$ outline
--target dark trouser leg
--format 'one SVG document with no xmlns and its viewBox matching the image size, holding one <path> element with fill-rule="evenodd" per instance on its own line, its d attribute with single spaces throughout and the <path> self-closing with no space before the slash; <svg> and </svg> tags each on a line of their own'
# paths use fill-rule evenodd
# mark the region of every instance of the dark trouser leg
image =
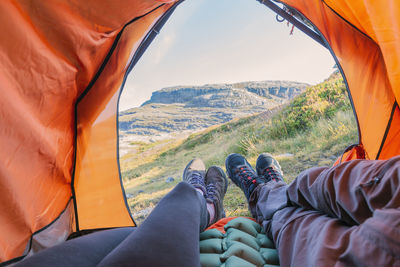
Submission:
<svg viewBox="0 0 400 267">
<path fill-rule="evenodd" d="M 270 184 L 258 187 L 250 201 L 250 206 L 254 216 L 263 223 L 264 227 L 275 242 L 278 249 L 282 265 L 309 266 L 355 265 L 362 266 L 393 266 L 400 265 L 400 212 L 399 208 L 400 156 L 387 161 L 355 161 L 342 164 L 332 168 L 316 168 L 308 170 L 300 174 L 293 183 L 287 186 L 282 183 Z"/>
<path fill-rule="evenodd" d="M 126 228 L 116 229 L 99 232 L 75 239 L 43 251 L 22 261 L 20 266 L 95 266 L 99 265 L 104 266 L 199 266 L 199 229 L 204 230 L 208 222 L 208 216 L 205 199 L 190 185 L 186 183 L 180 183 L 168 194 L 163 198 L 142 225 L 136 228 Z"/>
<path fill-rule="evenodd" d="M 358 226 L 349 226 L 338 219 L 333 218 L 319 212 L 307 210 L 296 207 L 287 207 L 275 213 L 271 222 L 271 234 L 278 250 L 281 266 L 294 266 L 303 267 L 316 266 L 321 267 L 342 266 L 400 266 L 400 213 L 398 209 L 376 210 L 371 218 L 367 219 L 365 222 Z"/>
<path fill-rule="evenodd" d="M 293 182 L 288 188 L 287 193 L 292 204 L 321 211 L 332 217 L 338 218 L 350 225 L 356 225 L 361 223 L 372 216 L 373 212 L 377 209 L 384 209 L 399 208 L 400 204 L 400 157 L 396 157 L 389 160 L 382 161 L 362 160 L 355 160 L 330 168 L 315 168 L 302 172 Z"/>
<path fill-rule="evenodd" d="M 101 231 L 70 240 L 56 246 L 43 250 L 32 256 L 26 258 L 17 264 L 18 267 L 23 266 L 31 267 L 54 266 L 72 266 L 76 267 L 91 266 L 95 266 L 109 253 L 125 239 L 130 234 L 136 229 L 133 227 L 129 227 L 125 228 L 121 228 Z"/>
<path fill-rule="evenodd" d="M 191 185 L 182 182 L 176 186 L 173 190 L 159 202 L 155 209 L 138 229 L 129 236 L 106 257 L 100 264 L 100 266 L 195 266 L 200 266 L 199 253 L 199 229 L 203 230 L 207 224 L 207 213 L 205 200 Z"/>
</svg>

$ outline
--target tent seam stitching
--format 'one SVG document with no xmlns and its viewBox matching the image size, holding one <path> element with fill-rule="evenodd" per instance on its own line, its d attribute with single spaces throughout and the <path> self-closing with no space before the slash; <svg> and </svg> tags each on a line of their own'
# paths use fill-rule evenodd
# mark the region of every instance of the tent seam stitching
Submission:
<svg viewBox="0 0 400 267">
<path fill-rule="evenodd" d="M 359 32 L 372 41 L 376 44 L 376 42 L 368 35 L 364 32 L 358 28 L 353 24 L 346 19 L 335 11 L 334 9 L 325 2 L 325 0 L 321 0 L 328 8 L 343 20 L 348 24 Z"/>
<path fill-rule="evenodd" d="M 393 105 L 390 117 L 384 134 L 383 138 L 381 142 L 381 144 L 376 157 L 376 160 L 378 160 L 383 148 L 387 138 L 389 132 L 391 127 L 395 111 L 398 106 L 398 104 L 396 100 L 395 100 Z"/>
</svg>

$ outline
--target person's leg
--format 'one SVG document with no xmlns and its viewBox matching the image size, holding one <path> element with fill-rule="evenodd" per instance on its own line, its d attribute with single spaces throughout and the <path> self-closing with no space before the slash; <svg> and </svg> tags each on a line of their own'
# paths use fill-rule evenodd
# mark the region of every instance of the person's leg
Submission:
<svg viewBox="0 0 400 267">
<path fill-rule="evenodd" d="M 194 187 L 185 182 L 181 182 L 166 196 L 160 201 L 154 210 L 138 229 L 129 236 L 108 255 L 98 266 L 200 266 L 199 253 L 199 229 L 204 229 L 207 224 L 207 212 L 205 199 L 196 191 Z M 202 226 L 199 218 L 205 218 L 205 222 Z"/>
<path fill-rule="evenodd" d="M 184 182 L 179 184 L 166 196 L 158 203 L 155 209 L 140 227 L 109 254 L 99 265 L 100 266 L 142 266 L 200 266 L 199 232 L 204 230 L 209 224 L 214 222 L 224 214 L 222 203 L 227 187 L 227 180 L 223 172 L 220 168 L 213 166 L 206 174 L 204 163 L 199 159 L 195 159 L 190 162 L 185 169 L 183 176 Z M 212 207 L 214 216 L 209 217 L 208 210 Z"/>
<path fill-rule="evenodd" d="M 400 243 L 399 229 L 400 219 L 397 184 L 399 178 L 398 158 L 385 162 L 371 161 L 367 162 L 359 161 L 343 166 L 338 166 L 330 169 L 324 168 L 312 169 L 302 173 L 289 187 L 280 179 L 271 182 L 259 184 L 251 193 L 248 199 L 250 208 L 253 214 L 263 225 L 269 235 L 273 238 L 278 250 L 282 266 L 308 266 L 357 265 L 394 266 L 399 263 Z M 352 227 L 341 219 L 352 216 L 364 219 L 362 225 Z M 355 195 L 359 195 L 359 189 L 352 191 L 345 186 L 356 185 L 363 189 L 361 194 L 368 205 L 357 204 L 350 201 L 361 201 Z M 349 207 L 359 207 L 354 210 L 349 209 L 341 213 L 337 212 Z M 339 206 L 329 208 L 334 203 Z M 339 198 L 343 205 L 337 204 Z M 326 210 L 335 211 L 325 214 Z M 341 182 L 340 176 L 346 177 Z M 333 217 L 338 214 L 338 218 Z"/>
<path fill-rule="evenodd" d="M 77 267 L 82 266 L 95 266 L 109 253 L 128 236 L 137 228 L 131 227 L 125 227 L 127 228 L 122 228 L 100 231 L 67 241 L 59 245 L 46 249 L 26 258 L 15 265 L 18 266 L 25 266 L 29 267 L 42 266 L 72 266 Z"/>
<path fill-rule="evenodd" d="M 250 209 L 253 215 L 266 219 L 270 219 L 276 210 L 291 205 L 313 210 L 320 211 L 334 218 L 337 218 L 349 225 L 358 225 L 373 215 L 374 210 L 379 209 L 386 209 L 399 208 L 400 202 L 400 157 L 395 157 L 391 159 L 383 161 L 359 160 L 350 161 L 330 168 L 326 167 L 312 168 L 302 172 L 290 185 L 286 185 L 282 180 L 276 183 L 260 184 L 249 198 Z"/>
<path fill-rule="evenodd" d="M 290 202 L 294 205 L 321 211 L 332 217 L 338 218 L 350 225 L 356 225 L 361 223 L 372 216 L 375 209 L 386 209 L 399 208 L 400 204 L 400 157 L 395 157 L 388 160 L 355 160 L 343 163 L 337 166 L 329 168 L 315 168 L 304 171 L 288 186 L 287 193 Z"/>
<path fill-rule="evenodd" d="M 136 228 L 126 228 L 104 231 L 71 240 L 57 246 L 45 250 L 28 258 L 20 263 L 21 266 L 100 266 L 199 266 L 199 232 L 205 229 L 210 221 L 206 203 L 207 192 L 217 197 L 209 202 L 212 209 L 213 203 L 221 201 L 225 192 L 214 192 L 224 190 L 226 178 L 213 175 L 209 177 L 214 183 L 220 181 L 222 186 L 215 186 L 207 187 L 204 181 L 205 171 L 204 163 L 198 159 L 190 162 L 184 171 L 183 182 L 179 184 L 161 200 L 153 211 L 143 224 Z"/>
<path fill-rule="evenodd" d="M 283 179 L 281 168 L 279 164 L 270 154 L 264 153 L 259 156 L 256 163 L 256 171 L 251 165 L 242 155 L 234 153 L 229 155 L 226 159 L 225 163 L 227 172 L 229 177 L 244 193 L 249 204 L 249 209 L 253 217 L 257 219 L 260 223 L 268 219 L 271 219 L 273 214 L 278 210 L 287 206 L 289 202 L 286 193 L 286 188 L 287 186 Z M 268 203 L 268 205 L 263 204 Z"/>
<path fill-rule="evenodd" d="M 75 267 L 86 266 L 188 266 L 199 266 L 199 230 L 205 229 L 208 224 L 208 217 L 205 198 L 189 183 L 182 182 L 163 198 L 142 225 L 136 228 L 121 228 L 98 232 L 67 241 L 57 246 L 42 251 L 21 261 L 17 266 L 71 266 Z"/>
<path fill-rule="evenodd" d="M 258 186 L 254 191 L 249 200 L 254 215 L 260 221 L 275 243 L 279 253 L 282 266 L 334 266 L 393 266 L 400 265 L 400 228 L 399 178 L 400 162 L 398 157 L 387 161 L 354 161 L 330 168 L 313 168 L 302 173 L 288 186 L 281 181 L 268 183 Z M 362 222 L 359 226 L 357 221 Z"/>
<path fill-rule="evenodd" d="M 332 218 L 320 212 L 296 207 L 286 207 L 276 212 L 273 216 L 270 226 L 270 233 L 278 250 L 281 266 L 319 266 L 396 266 L 400 266 L 400 211 L 397 209 L 376 210 L 371 218 L 368 219 L 358 226 L 349 226 L 338 219 Z"/>
</svg>

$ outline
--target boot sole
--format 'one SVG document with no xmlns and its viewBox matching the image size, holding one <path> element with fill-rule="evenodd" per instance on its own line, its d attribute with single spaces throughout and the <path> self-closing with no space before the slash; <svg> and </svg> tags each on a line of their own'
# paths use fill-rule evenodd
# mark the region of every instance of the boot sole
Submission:
<svg viewBox="0 0 400 267">
<path fill-rule="evenodd" d="M 185 178 L 185 174 L 187 171 L 187 170 L 191 164 L 195 159 L 192 159 L 186 166 L 183 172 L 182 176 L 182 180 L 185 181 L 186 181 Z"/>
<path fill-rule="evenodd" d="M 183 181 L 187 181 L 185 178 L 185 174 L 187 171 L 187 170 L 194 160 L 195 162 L 195 160 L 199 158 L 195 158 L 191 160 L 186 166 L 184 170 L 182 175 L 182 179 Z M 204 175 L 205 177 L 206 170 L 204 170 Z M 202 161 L 201 158 L 200 160 Z M 203 163 L 204 165 L 204 162 Z"/>
</svg>

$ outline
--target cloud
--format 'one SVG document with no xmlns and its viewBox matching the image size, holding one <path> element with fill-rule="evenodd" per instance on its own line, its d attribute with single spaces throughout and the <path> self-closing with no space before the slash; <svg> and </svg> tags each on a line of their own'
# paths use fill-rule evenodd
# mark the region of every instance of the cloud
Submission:
<svg viewBox="0 0 400 267">
<path fill-rule="evenodd" d="M 177 40 L 177 33 L 180 33 L 194 13 L 200 9 L 207 1 L 203 0 L 199 0 L 197 1 L 190 1 L 184 2 L 178 6 L 174 13 L 163 28 L 149 49 L 151 56 L 151 60 L 150 60 L 152 64 L 159 64 L 172 47 L 176 44 Z M 182 36 L 179 37 L 182 38 Z"/>
<path fill-rule="evenodd" d="M 153 64 L 159 64 L 170 49 L 176 42 L 176 32 L 169 31 L 168 35 L 165 35 L 159 36 L 160 41 L 152 52 L 152 56 L 151 60 Z"/>
</svg>

